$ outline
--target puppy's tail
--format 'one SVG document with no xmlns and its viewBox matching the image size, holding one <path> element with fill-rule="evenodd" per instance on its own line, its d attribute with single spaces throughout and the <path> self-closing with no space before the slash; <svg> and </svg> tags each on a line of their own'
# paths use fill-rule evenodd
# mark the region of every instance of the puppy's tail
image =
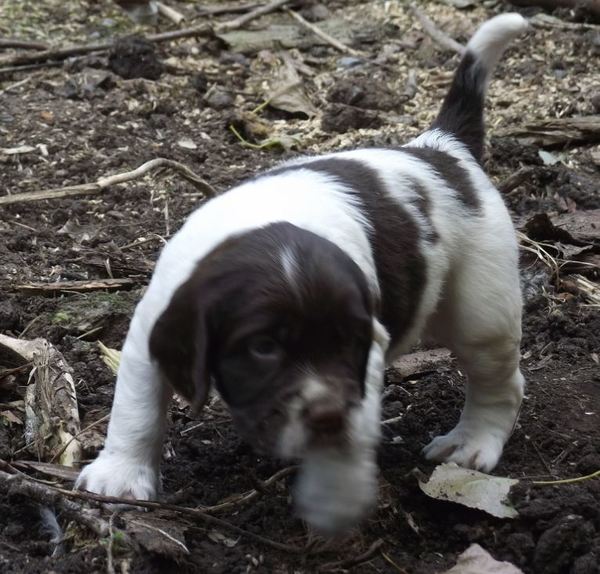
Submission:
<svg viewBox="0 0 600 574">
<path fill-rule="evenodd" d="M 486 21 L 476 32 L 467 44 L 466 50 L 455 74 L 450 88 L 445 98 L 438 116 L 432 125 L 432 129 L 436 128 L 451 134 L 465 144 L 477 161 L 481 161 L 484 141 L 484 101 L 488 82 L 499 60 L 509 43 L 524 32 L 528 27 L 527 21 L 518 13 L 505 13 Z"/>
</svg>

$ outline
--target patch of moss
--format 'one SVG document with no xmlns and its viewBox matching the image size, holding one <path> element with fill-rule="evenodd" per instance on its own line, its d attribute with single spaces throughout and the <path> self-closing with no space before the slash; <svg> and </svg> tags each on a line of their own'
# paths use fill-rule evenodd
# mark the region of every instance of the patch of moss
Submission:
<svg viewBox="0 0 600 574">
<path fill-rule="evenodd" d="M 66 311 L 62 310 L 59 310 L 51 316 L 51 320 L 52 324 L 57 325 L 67 325 L 71 323 L 73 319 L 72 315 Z"/>
</svg>

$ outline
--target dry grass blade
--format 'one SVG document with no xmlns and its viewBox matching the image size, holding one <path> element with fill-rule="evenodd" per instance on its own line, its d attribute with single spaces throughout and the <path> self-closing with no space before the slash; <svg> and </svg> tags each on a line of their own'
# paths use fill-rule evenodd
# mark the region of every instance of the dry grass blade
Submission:
<svg viewBox="0 0 600 574">
<path fill-rule="evenodd" d="M 550 254 L 546 248 L 553 249 L 552 245 L 539 242 L 531 239 L 524 233 L 517 231 L 517 235 L 522 249 L 533 254 L 543 263 L 551 269 L 553 277 L 558 281 L 560 269 L 560 265 L 557 259 Z"/>
<path fill-rule="evenodd" d="M 117 374 L 120 361 L 121 357 L 121 352 L 115 349 L 109 348 L 104 345 L 101 341 L 97 341 L 101 352 L 102 358 L 106 365 L 110 368 L 114 375 Z"/>
<path fill-rule="evenodd" d="M 591 303 L 583 305 L 587 307 L 600 308 L 600 285 L 580 275 L 574 275 L 573 277 L 578 288 Z"/>
</svg>

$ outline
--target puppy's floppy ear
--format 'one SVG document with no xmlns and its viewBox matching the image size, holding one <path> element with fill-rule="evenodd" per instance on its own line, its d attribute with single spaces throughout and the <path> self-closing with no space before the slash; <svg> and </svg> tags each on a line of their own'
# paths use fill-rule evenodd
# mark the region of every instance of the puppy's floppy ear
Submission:
<svg viewBox="0 0 600 574">
<path fill-rule="evenodd" d="M 177 289 L 168 306 L 159 317 L 152 330 L 149 342 L 150 355 L 158 362 L 160 370 L 174 389 L 191 403 L 194 410 L 198 410 L 205 404 L 210 386 L 210 369 L 208 363 L 208 349 L 207 304 L 201 301 L 203 294 L 198 281 L 198 269 L 194 275 Z"/>
</svg>

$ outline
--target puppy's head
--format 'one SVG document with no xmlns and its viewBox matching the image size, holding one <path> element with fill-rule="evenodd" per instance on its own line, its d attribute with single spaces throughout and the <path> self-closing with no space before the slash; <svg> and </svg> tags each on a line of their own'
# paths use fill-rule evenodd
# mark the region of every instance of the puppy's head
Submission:
<svg viewBox="0 0 600 574">
<path fill-rule="evenodd" d="M 243 437 L 261 451 L 273 452 L 284 457 L 300 456 L 309 447 L 342 445 L 346 441 L 350 414 L 364 396 L 367 363 L 373 338 L 373 303 L 365 276 L 356 264 L 334 244 L 312 233 L 287 223 L 277 223 L 233 237 L 220 245 L 201 261 L 190 278 L 179 288 L 153 328 L 150 339 L 150 351 L 173 388 L 197 406 L 204 404 L 212 381 L 231 410 L 234 421 Z"/>
</svg>

